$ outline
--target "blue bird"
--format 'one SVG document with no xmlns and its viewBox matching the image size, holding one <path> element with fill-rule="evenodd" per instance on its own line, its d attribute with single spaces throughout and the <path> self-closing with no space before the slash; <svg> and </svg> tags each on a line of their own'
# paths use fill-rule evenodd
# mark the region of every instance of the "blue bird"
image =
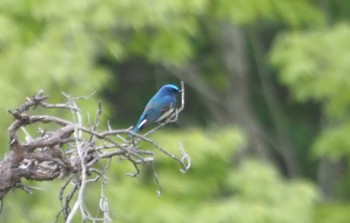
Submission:
<svg viewBox="0 0 350 223">
<path fill-rule="evenodd" d="M 173 111 L 175 107 L 176 101 L 176 95 L 181 92 L 177 86 L 172 84 L 168 84 L 161 87 L 157 93 L 153 96 L 147 104 L 144 110 L 137 123 L 131 132 L 136 133 L 141 130 L 146 126 L 152 123 L 159 122 L 163 120 L 169 116 Z"/>
</svg>

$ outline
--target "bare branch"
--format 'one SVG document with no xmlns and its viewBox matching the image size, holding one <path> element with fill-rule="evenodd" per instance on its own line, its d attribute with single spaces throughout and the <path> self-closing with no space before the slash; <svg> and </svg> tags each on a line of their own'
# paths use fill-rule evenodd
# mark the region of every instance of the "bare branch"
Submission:
<svg viewBox="0 0 350 223">
<path fill-rule="evenodd" d="M 92 127 L 91 128 L 92 131 L 95 131 L 99 123 L 99 120 L 102 113 L 102 101 L 100 100 L 98 104 L 98 109 L 96 113 L 96 116 Z M 93 138 L 93 134 L 92 136 L 91 134 L 90 139 L 89 141 L 91 142 Z"/>
<path fill-rule="evenodd" d="M 151 168 L 152 166 L 153 173 L 155 177 L 155 180 L 158 186 L 157 197 L 160 197 L 162 193 L 162 187 L 160 183 L 160 181 L 158 175 L 156 171 L 154 162 L 152 160 L 151 164 Z"/>
<path fill-rule="evenodd" d="M 152 169 L 158 189 L 157 196 L 161 196 L 162 190 L 160 180 L 155 167 L 155 153 L 160 152 L 181 164 L 181 172 L 185 172 L 191 167 L 191 159 L 180 144 L 180 156 L 172 154 L 152 140 L 148 136 L 169 123 L 177 121 L 180 112 L 185 108 L 185 84 L 181 81 L 181 106 L 162 123 L 143 135 L 132 132 L 131 128 L 114 130 L 107 122 L 107 129 L 100 132 L 99 128 L 102 111 L 102 102 L 99 101 L 94 121 L 85 127 L 83 117 L 76 101 L 90 98 L 93 94 L 86 96 L 74 98 L 66 94 L 62 93 L 67 99 L 66 103 L 51 104 L 47 102 L 48 98 L 41 89 L 37 95 L 27 99 L 24 103 L 9 113 L 13 116 L 14 120 L 8 129 L 9 137 L 9 152 L 0 163 L 0 212 L 3 205 L 3 199 L 11 189 L 22 189 L 31 194 L 31 189 L 38 189 L 24 185 L 20 182 L 22 178 L 39 181 L 49 181 L 59 178 L 66 178 L 59 192 L 58 197 L 61 204 L 61 209 L 56 216 L 56 223 L 63 217 L 65 222 L 71 222 L 76 214 L 80 213 L 83 221 L 102 222 L 112 222 L 110 217 L 108 200 L 104 193 L 104 188 L 107 183 L 107 172 L 113 157 L 118 157 L 133 164 L 136 173 L 127 173 L 128 176 L 136 177 L 141 174 L 140 165 L 149 165 Z M 101 216 L 93 216 L 85 205 L 84 196 L 88 183 L 100 183 L 100 199 L 98 206 Z M 42 114 L 47 109 L 66 110 L 72 112 L 71 120 L 63 116 L 59 117 Z M 149 143 L 156 151 L 149 151 L 142 149 L 138 143 L 141 141 Z M 135 137 L 135 141 L 131 142 L 126 138 L 131 134 Z M 43 108 L 32 115 L 31 110 L 39 107 Z M 38 129 L 36 133 L 27 128 L 34 126 Z"/>
<path fill-rule="evenodd" d="M 86 218 L 85 213 L 86 213 L 84 205 L 84 194 L 87 178 L 87 169 L 85 161 L 84 153 L 82 147 L 83 143 L 77 139 L 81 138 L 81 133 L 79 129 L 82 125 L 82 120 L 80 112 L 77 112 L 78 125 L 74 130 L 74 134 L 76 141 L 75 143 L 76 145 L 77 152 L 81 166 L 80 178 L 81 178 L 79 183 L 78 197 L 73 207 L 66 220 L 66 223 L 70 223 L 72 220 L 75 214 L 78 210 L 80 207 L 80 210 L 83 215 L 83 222 Z M 74 101 L 73 103 L 74 107 L 77 107 Z"/>
</svg>

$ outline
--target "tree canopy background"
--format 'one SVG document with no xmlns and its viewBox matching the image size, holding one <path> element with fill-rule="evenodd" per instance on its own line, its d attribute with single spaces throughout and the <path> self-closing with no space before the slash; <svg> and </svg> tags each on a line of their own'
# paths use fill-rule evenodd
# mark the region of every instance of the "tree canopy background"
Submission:
<svg viewBox="0 0 350 223">
<path fill-rule="evenodd" d="M 116 160 L 112 165 L 106 192 L 111 203 L 111 218 L 117 222 L 270 222 L 349 222 L 350 174 L 349 170 L 350 140 L 348 136 L 350 129 L 350 61 L 350 3 L 346 0 L 299 0 L 295 1 L 273 0 L 153 0 L 104 0 L 49 1 L 39 0 L 1 0 L 0 5 L 0 105 L 1 125 L 0 134 L 1 150 L 3 157 L 8 148 L 7 128 L 12 119 L 7 111 L 22 102 L 26 96 L 31 96 L 43 88 L 56 102 L 62 98 L 61 92 L 79 96 L 98 92 L 90 101 L 82 104 L 85 113 L 95 113 L 98 99 L 103 98 L 104 120 L 110 120 L 114 128 L 126 128 L 135 124 L 146 102 L 161 85 L 184 80 L 187 88 L 186 107 L 177 124 L 160 130 L 153 139 L 160 142 L 173 149 L 181 141 L 193 159 L 193 168 L 185 175 L 179 173 L 175 165 L 162 156 L 156 161 L 164 193 L 159 199 L 155 196 L 156 184 L 146 166 L 137 179 L 125 177 L 125 173 L 132 167 Z M 43 189 L 30 196 L 20 191 L 15 191 L 6 197 L 0 218 L 1 222 L 53 222 L 59 209 L 58 186 L 55 182 L 26 182 Z M 96 188 L 90 187 L 87 196 L 93 206 Z"/>
</svg>

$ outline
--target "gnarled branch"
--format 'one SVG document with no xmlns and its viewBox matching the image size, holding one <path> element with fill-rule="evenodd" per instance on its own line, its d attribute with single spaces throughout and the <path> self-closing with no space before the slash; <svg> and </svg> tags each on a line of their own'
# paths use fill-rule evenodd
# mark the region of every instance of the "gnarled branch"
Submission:
<svg viewBox="0 0 350 223">
<path fill-rule="evenodd" d="M 180 145 L 181 157 L 172 154 L 152 140 L 148 136 L 170 122 L 176 121 L 179 114 L 184 108 L 184 85 L 182 81 L 181 106 L 164 122 L 143 135 L 132 133 L 131 128 L 114 130 L 110 126 L 105 130 L 98 130 L 103 103 L 99 102 L 95 118 L 89 127 L 83 124 L 83 118 L 76 101 L 90 98 L 86 97 L 74 98 L 64 95 L 67 99 L 66 103 L 51 104 L 47 102 L 48 98 L 42 90 L 24 103 L 9 113 L 13 116 L 14 120 L 8 129 L 9 139 L 9 152 L 0 163 L 0 202 L 4 198 L 9 190 L 20 188 L 30 193 L 31 188 L 20 183 L 22 178 L 39 181 L 49 181 L 60 178 L 67 179 L 60 189 L 59 196 L 62 208 L 57 215 L 57 222 L 62 215 L 66 222 L 70 222 L 79 210 L 84 220 L 109 222 L 108 203 L 103 193 L 103 189 L 107 181 L 106 172 L 113 157 L 117 156 L 127 160 L 134 165 L 136 172 L 127 175 L 136 177 L 140 174 L 139 164 L 146 164 L 151 165 L 160 193 L 161 187 L 154 165 L 155 153 L 160 152 L 180 163 L 182 172 L 186 172 L 191 166 L 190 158 Z M 86 184 L 100 181 L 101 185 L 100 209 L 103 214 L 101 219 L 92 216 L 87 209 L 83 200 Z M 71 112 L 72 116 L 71 120 L 64 117 L 51 116 L 44 113 L 48 109 L 66 110 Z M 138 144 L 141 140 L 152 145 L 157 150 L 149 151 L 140 149 Z M 95 165 L 104 160 L 109 160 L 108 165 Z M 39 109 L 45 114 L 33 114 L 32 110 Z M 29 127 L 34 126 L 38 128 L 39 132 L 33 133 Z M 134 135 L 135 140 L 129 141 L 127 136 Z M 68 192 L 70 183 L 75 186 Z M 49 132 L 47 126 L 54 130 Z"/>
</svg>

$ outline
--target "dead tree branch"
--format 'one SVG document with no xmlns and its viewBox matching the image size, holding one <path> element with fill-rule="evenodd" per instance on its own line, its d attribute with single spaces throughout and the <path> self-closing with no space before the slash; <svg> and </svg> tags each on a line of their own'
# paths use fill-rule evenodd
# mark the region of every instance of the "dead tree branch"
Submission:
<svg viewBox="0 0 350 223">
<path fill-rule="evenodd" d="M 111 222 L 107 199 L 104 194 L 104 188 L 107 183 L 107 172 L 113 157 L 117 157 L 127 160 L 134 165 L 136 172 L 127 175 L 135 177 L 140 174 L 139 164 L 147 164 L 151 166 L 159 189 L 159 196 L 162 188 L 154 164 L 155 160 L 154 155 L 158 152 L 170 157 L 181 165 L 181 171 L 185 172 L 191 167 L 191 160 L 180 144 L 180 156 L 172 154 L 148 137 L 150 135 L 167 124 L 176 121 L 185 104 L 185 94 L 184 83 L 181 82 L 182 93 L 181 98 L 181 105 L 167 120 L 145 134 L 133 134 L 131 128 L 113 130 L 108 123 L 106 130 L 100 130 L 100 119 L 102 112 L 102 101 L 99 102 L 95 117 L 91 123 L 88 119 L 89 124 L 85 125 L 82 114 L 78 106 L 77 101 L 87 99 L 91 96 L 73 98 L 64 94 L 68 102 L 53 104 L 47 102 L 48 98 L 42 90 L 32 98 L 26 98 L 26 102 L 9 112 L 13 116 L 14 120 L 8 129 L 9 139 L 9 152 L 0 163 L 0 202 L 2 208 L 4 198 L 10 190 L 19 188 L 29 192 L 31 188 L 22 184 L 22 178 L 38 181 L 47 181 L 66 178 L 58 195 L 61 204 L 61 208 L 56 217 L 57 223 L 61 217 L 66 222 L 71 222 L 74 216 L 79 212 L 84 222 Z M 92 215 L 86 207 L 84 199 L 86 187 L 90 183 L 101 183 L 99 207 L 103 216 L 97 217 Z M 71 112 L 71 118 L 67 120 L 66 115 L 58 117 L 45 114 L 48 109 L 66 110 Z M 149 151 L 140 149 L 138 143 L 142 141 L 149 143 L 155 150 Z M 130 134 L 134 135 L 135 140 L 131 141 L 127 139 Z M 34 127 L 39 131 L 34 131 Z"/>
</svg>

